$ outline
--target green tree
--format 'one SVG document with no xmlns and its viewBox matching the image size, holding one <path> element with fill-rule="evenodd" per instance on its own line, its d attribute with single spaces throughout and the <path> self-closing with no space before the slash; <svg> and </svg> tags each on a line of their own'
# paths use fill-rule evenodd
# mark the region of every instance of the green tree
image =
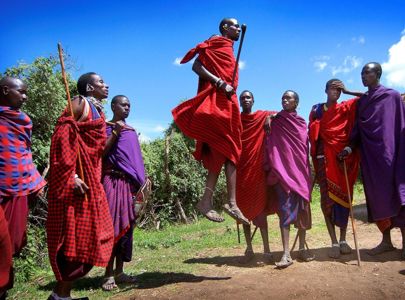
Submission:
<svg viewBox="0 0 405 300">
<path fill-rule="evenodd" d="M 29 64 L 25 63 L 20 63 L 16 66 L 8 68 L 0 76 L 12 76 L 21 78 L 28 86 L 28 100 L 22 108 L 31 118 L 33 123 L 32 150 L 34 162 L 40 171 L 45 170 L 48 164 L 48 159 L 51 136 L 58 117 L 66 106 L 67 102 L 65 89 L 62 78 L 59 65 L 59 60 L 54 56 L 48 57 L 40 57 L 35 59 L 33 63 Z M 77 94 L 76 83 L 68 74 L 69 87 L 71 95 Z"/>
</svg>

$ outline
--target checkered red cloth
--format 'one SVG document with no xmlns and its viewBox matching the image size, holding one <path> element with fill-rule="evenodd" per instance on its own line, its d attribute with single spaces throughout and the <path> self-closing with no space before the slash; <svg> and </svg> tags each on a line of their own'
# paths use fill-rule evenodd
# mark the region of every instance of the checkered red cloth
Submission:
<svg viewBox="0 0 405 300">
<path fill-rule="evenodd" d="M 57 254 L 60 249 L 68 261 L 85 263 L 102 267 L 106 267 L 112 252 L 114 237 L 113 227 L 108 205 L 101 181 L 101 160 L 106 138 L 105 120 L 103 115 L 97 119 L 92 119 L 82 122 L 77 122 L 65 112 L 59 119 L 52 137 L 50 156 L 50 166 L 48 199 L 49 203 L 48 210 L 47 233 L 48 250 L 51 264 L 57 280 L 62 280 L 57 261 Z M 78 166 L 78 151 L 79 149 L 84 173 L 84 181 L 89 187 L 86 201 L 84 197 L 75 195 L 73 191 L 74 174 L 80 174 Z"/>
<path fill-rule="evenodd" d="M 46 183 L 40 175 L 32 161 L 31 144 L 32 122 L 28 115 L 21 111 L 4 106 L 0 106 L 0 196 L 25 196 L 34 192 L 43 187 Z"/>
</svg>

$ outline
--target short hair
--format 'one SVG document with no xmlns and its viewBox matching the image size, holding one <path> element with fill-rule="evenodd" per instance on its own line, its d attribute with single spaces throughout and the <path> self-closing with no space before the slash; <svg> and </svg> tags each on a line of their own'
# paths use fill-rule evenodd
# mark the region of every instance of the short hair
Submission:
<svg viewBox="0 0 405 300">
<path fill-rule="evenodd" d="M 111 109 L 112 107 L 112 106 L 116 104 L 116 103 L 119 99 L 124 98 L 128 99 L 128 97 L 124 95 L 117 95 L 113 97 L 111 101 Z"/>
<path fill-rule="evenodd" d="M 326 82 L 325 88 L 325 92 L 328 90 L 330 85 L 334 82 L 339 81 L 337 82 L 342 82 L 340 79 L 334 78 L 329 80 Z"/>
<path fill-rule="evenodd" d="M 80 95 L 86 96 L 87 94 L 87 84 L 91 84 L 92 82 L 92 77 L 93 75 L 97 75 L 97 73 L 93 72 L 89 72 L 80 76 L 77 83 L 77 88 Z"/>
<path fill-rule="evenodd" d="M 249 93 L 254 101 L 254 96 L 252 92 L 248 90 L 244 90 L 240 93 L 239 98 L 242 94 L 247 93 Z"/>
<path fill-rule="evenodd" d="M 299 97 L 298 93 L 292 90 L 286 90 L 283 94 L 283 95 L 288 92 L 291 92 L 293 95 L 297 103 L 298 106 L 299 102 Z"/>
<path fill-rule="evenodd" d="M 219 25 L 219 30 L 222 35 L 225 33 L 224 28 L 223 29 L 224 25 L 227 25 L 231 23 L 234 18 L 225 18 L 223 19 L 222 19 Z"/>
<path fill-rule="evenodd" d="M 375 70 L 377 74 L 377 78 L 380 79 L 382 74 L 382 69 L 381 65 L 377 62 L 370 62 L 365 65 L 366 66 L 372 64 L 376 65 L 375 66 L 373 69 Z"/>
</svg>

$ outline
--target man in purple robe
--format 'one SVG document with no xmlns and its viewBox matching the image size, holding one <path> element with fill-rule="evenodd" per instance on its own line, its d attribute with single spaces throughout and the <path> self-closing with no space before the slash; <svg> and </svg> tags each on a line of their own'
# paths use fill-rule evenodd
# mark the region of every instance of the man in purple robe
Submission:
<svg viewBox="0 0 405 300">
<path fill-rule="evenodd" d="M 379 63 L 371 62 L 364 66 L 361 73 L 363 85 L 368 87 L 368 91 L 358 100 L 357 114 L 349 145 L 339 154 L 339 158 L 343 159 L 352 152 L 353 147 L 359 147 L 361 155 L 361 167 L 368 212 L 369 222 L 375 222 L 383 235 L 382 241 L 379 245 L 368 252 L 369 255 L 375 255 L 395 249 L 391 241 L 390 231 L 394 227 L 401 228 L 403 248 L 401 258 L 405 260 L 405 106 L 398 91 L 384 87 L 380 83 L 382 69 Z"/>
<path fill-rule="evenodd" d="M 298 94 L 294 91 L 288 90 L 282 95 L 282 102 L 283 110 L 276 115 L 271 123 L 270 133 L 266 137 L 266 153 L 265 158 L 267 161 L 264 168 L 268 170 L 267 181 L 269 185 L 274 187 L 277 194 L 278 202 L 278 212 L 284 253 L 280 261 L 275 264 L 280 268 L 285 268 L 293 263 L 290 253 L 289 246 L 289 239 L 290 225 L 293 224 L 298 228 L 299 242 L 299 253 L 298 258 L 302 261 L 309 261 L 314 258 L 309 252 L 305 250 L 305 242 L 306 230 L 311 229 L 311 214 L 310 209 L 311 191 L 311 180 L 309 158 L 309 141 L 307 131 L 307 125 L 304 119 L 297 114 L 296 110 L 299 100 Z"/>
<path fill-rule="evenodd" d="M 109 291 L 115 289 L 119 283 L 133 283 L 137 280 L 135 276 L 128 275 L 123 272 L 123 263 L 131 261 L 132 254 L 133 231 L 135 223 L 134 203 L 133 196 L 145 182 L 145 169 L 137 134 L 135 129 L 124 123 L 130 112 L 130 103 L 128 97 L 119 94 L 112 99 L 111 106 L 114 115 L 111 121 L 107 123 L 107 134 L 108 138 L 104 152 L 103 175 L 103 183 L 106 193 L 114 228 L 114 236 L 115 238 L 113 252 L 105 273 L 105 278 L 102 285 L 103 289 Z M 114 271 L 114 260 L 116 263 L 115 273 Z"/>
</svg>

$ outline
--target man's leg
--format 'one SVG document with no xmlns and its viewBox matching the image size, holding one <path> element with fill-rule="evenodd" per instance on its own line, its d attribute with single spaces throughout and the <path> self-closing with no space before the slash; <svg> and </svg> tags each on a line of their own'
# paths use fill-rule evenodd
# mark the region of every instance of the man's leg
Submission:
<svg viewBox="0 0 405 300">
<path fill-rule="evenodd" d="M 401 256 L 402 260 L 405 260 L 405 228 L 401 228 L 402 240 L 402 252 Z"/>
<path fill-rule="evenodd" d="M 224 207 L 225 211 L 232 217 L 243 224 L 248 225 L 249 221 L 247 220 L 239 209 L 236 202 L 236 168 L 232 161 L 227 160 L 225 163 L 225 171 L 229 205 L 225 204 Z"/>
<path fill-rule="evenodd" d="M 57 283 L 53 291 L 53 294 L 55 294 L 60 297 L 64 298 L 67 297 L 71 297 L 70 295 L 72 287 L 73 282 L 71 281 L 57 281 Z M 51 297 L 50 295 L 49 299 L 53 299 L 51 294 Z"/>
<path fill-rule="evenodd" d="M 254 257 L 253 246 L 252 248 L 251 230 L 251 226 L 249 225 L 243 225 L 243 229 L 247 247 L 246 248 L 244 255 L 244 257 L 239 261 L 242 263 L 247 263 L 251 261 Z"/>
<path fill-rule="evenodd" d="M 340 229 L 340 237 L 339 241 L 340 251 L 341 254 L 350 254 L 352 251 L 352 249 L 348 244 L 346 240 L 347 227 L 343 228 L 342 226 Z"/>
<path fill-rule="evenodd" d="M 308 262 L 314 260 L 315 256 L 307 249 L 306 248 L 306 230 L 304 229 L 298 229 L 299 245 L 299 250 L 298 259 L 303 262 Z"/>
<path fill-rule="evenodd" d="M 340 256 L 340 249 L 339 244 L 337 240 L 335 228 L 335 225 L 332 223 L 331 216 L 324 214 L 324 217 L 328 232 L 331 239 L 332 245 L 328 252 L 328 256 L 332 258 L 339 258 Z"/>
<path fill-rule="evenodd" d="M 276 263 L 276 266 L 280 268 L 285 268 L 289 266 L 293 263 L 292 259 L 290 255 L 289 244 L 289 237 L 290 227 L 289 225 L 284 227 L 280 225 L 281 233 L 283 248 L 284 253 L 280 261 Z"/>
<path fill-rule="evenodd" d="M 117 288 L 114 277 L 114 270 L 113 272 L 115 258 L 116 258 L 114 251 L 115 253 L 114 249 L 110 259 L 110 260 L 106 268 L 105 274 L 102 285 L 102 289 L 106 291 L 110 291 L 116 288 Z"/>
<path fill-rule="evenodd" d="M 268 263 L 273 262 L 273 256 L 270 250 L 268 234 L 268 227 L 267 218 L 266 216 L 265 222 L 265 226 L 261 227 L 260 228 L 261 235 L 263 243 L 263 253 L 265 262 Z"/>
<path fill-rule="evenodd" d="M 115 276 L 116 282 L 117 284 L 122 283 L 135 283 L 137 280 L 136 276 L 125 274 L 123 268 L 124 264 L 123 255 L 122 253 L 117 253 L 116 260 L 116 265 Z"/>
<path fill-rule="evenodd" d="M 206 180 L 206 184 L 204 192 L 202 198 L 198 203 L 197 205 L 197 209 L 208 219 L 215 222 L 223 222 L 224 220 L 213 208 L 212 203 L 212 199 L 215 187 L 218 179 L 219 173 L 216 173 L 209 171 Z"/>
<path fill-rule="evenodd" d="M 387 228 L 383 233 L 383 237 L 382 240 L 380 244 L 374 248 L 366 252 L 372 256 L 380 254 L 386 252 L 390 251 L 395 250 L 395 248 L 392 243 L 391 238 L 390 231 L 391 233 L 391 228 Z"/>
</svg>

